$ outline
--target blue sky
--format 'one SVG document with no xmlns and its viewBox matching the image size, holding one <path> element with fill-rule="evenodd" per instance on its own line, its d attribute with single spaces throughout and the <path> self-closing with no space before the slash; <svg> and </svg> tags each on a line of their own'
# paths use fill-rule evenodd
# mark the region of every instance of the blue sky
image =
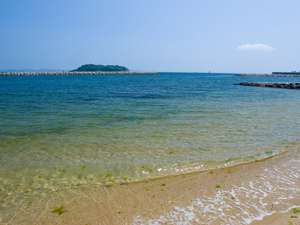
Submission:
<svg viewBox="0 0 300 225">
<path fill-rule="evenodd" d="M 0 69 L 6 69 L 13 68 L 18 69 L 29 68 L 70 69 L 86 63 L 125 65 L 134 70 L 157 71 L 244 72 L 263 72 L 300 70 L 299 54 L 300 50 L 300 31 L 299 27 L 300 17 L 300 0 L 207 0 L 57 0 L 0 0 Z"/>
</svg>

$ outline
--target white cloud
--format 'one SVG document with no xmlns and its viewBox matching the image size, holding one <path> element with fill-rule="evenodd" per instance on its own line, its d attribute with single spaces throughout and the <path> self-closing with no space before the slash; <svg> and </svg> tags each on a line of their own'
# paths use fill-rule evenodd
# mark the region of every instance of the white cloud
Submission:
<svg viewBox="0 0 300 225">
<path fill-rule="evenodd" d="M 271 46 L 266 44 L 258 43 L 255 43 L 251 44 L 243 44 L 238 46 L 237 49 L 241 51 L 259 51 L 270 52 L 275 50 L 276 49 Z"/>
</svg>

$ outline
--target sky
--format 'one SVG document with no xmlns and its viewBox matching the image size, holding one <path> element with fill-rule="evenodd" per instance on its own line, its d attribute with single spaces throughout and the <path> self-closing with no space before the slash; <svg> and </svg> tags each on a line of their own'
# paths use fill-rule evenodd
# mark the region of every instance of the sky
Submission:
<svg viewBox="0 0 300 225">
<path fill-rule="evenodd" d="M 103 64 L 117 64 L 126 66 L 133 70 L 139 71 L 218 72 L 236 72 L 259 73 L 277 71 L 289 71 L 300 70 L 300 31 L 299 27 L 300 19 L 300 0 L 155 0 L 4 0 L 0 0 L 0 70 L 13 69 L 72 69 L 86 63 Z"/>
</svg>

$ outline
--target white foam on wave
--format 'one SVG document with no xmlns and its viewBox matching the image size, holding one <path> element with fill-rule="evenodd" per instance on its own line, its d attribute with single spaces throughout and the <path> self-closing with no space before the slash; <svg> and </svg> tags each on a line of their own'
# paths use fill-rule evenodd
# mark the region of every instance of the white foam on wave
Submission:
<svg viewBox="0 0 300 225">
<path fill-rule="evenodd" d="M 192 224 L 207 225 L 243 225 L 250 224 L 254 221 L 261 220 L 265 217 L 280 212 L 286 212 L 295 207 L 299 207 L 292 202 L 293 199 L 300 198 L 300 189 L 299 185 L 300 171 L 300 160 L 291 159 L 280 165 L 274 165 L 269 168 L 264 170 L 255 180 L 246 182 L 238 186 L 233 186 L 228 190 L 218 190 L 213 196 L 205 196 L 194 199 L 191 205 L 184 207 L 174 207 L 167 213 L 153 219 L 146 219 L 139 216 L 135 217 L 133 225 L 158 225 L 165 224 L 188 225 Z"/>
</svg>

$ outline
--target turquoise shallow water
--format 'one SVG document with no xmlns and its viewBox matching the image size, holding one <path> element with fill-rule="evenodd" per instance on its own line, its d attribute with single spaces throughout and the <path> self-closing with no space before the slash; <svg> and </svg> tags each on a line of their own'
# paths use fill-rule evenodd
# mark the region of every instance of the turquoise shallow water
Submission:
<svg viewBox="0 0 300 225">
<path fill-rule="evenodd" d="M 298 103 L 300 98 L 300 91 L 236 86 L 235 83 L 246 81 L 257 81 L 300 82 L 300 78 L 258 77 L 243 77 L 225 74 L 162 73 L 154 76 L 147 75 L 139 76 L 120 75 L 98 76 L 56 76 L 0 77 L 0 196 L 2 210 L 25 197 L 44 195 L 62 189 L 85 184 L 107 184 L 137 180 L 159 176 L 169 175 L 231 164 L 265 157 L 283 150 L 291 143 L 298 141 L 300 130 L 300 107 Z"/>
</svg>

